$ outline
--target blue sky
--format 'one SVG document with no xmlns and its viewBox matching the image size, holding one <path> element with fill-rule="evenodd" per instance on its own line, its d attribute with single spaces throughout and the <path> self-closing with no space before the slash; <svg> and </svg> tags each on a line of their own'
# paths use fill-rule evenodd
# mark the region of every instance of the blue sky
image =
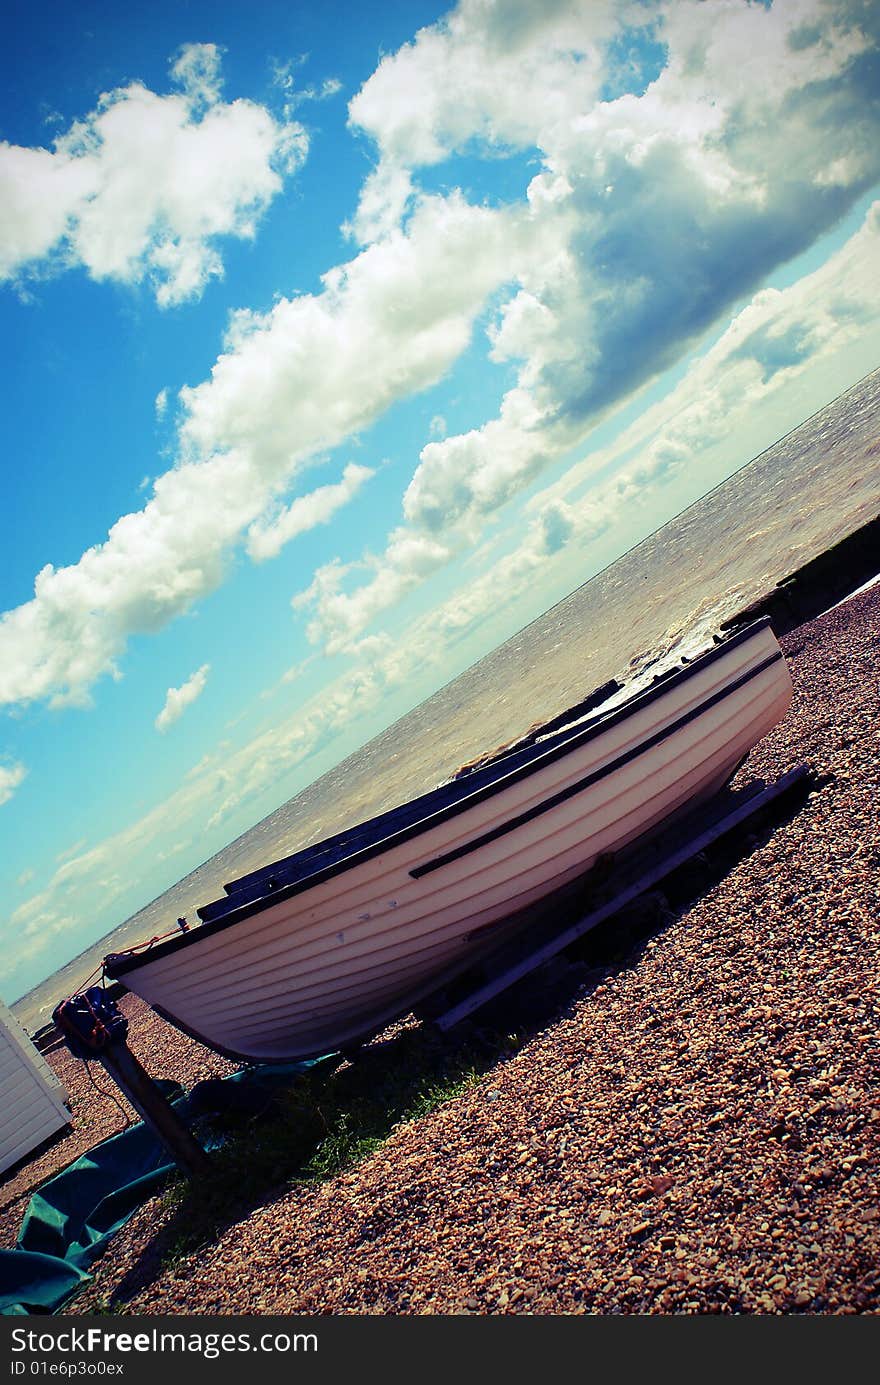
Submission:
<svg viewBox="0 0 880 1385">
<path fill-rule="evenodd" d="M 112 4 L 47 4 L 15 5 L 0 97 L 0 318 L 5 346 L 0 665 L 0 863 L 5 998 L 22 993 L 877 364 L 880 339 L 878 10 L 857 0 L 791 0 L 787 3 L 465 0 L 459 5 L 159 4 L 133 15 Z"/>
</svg>

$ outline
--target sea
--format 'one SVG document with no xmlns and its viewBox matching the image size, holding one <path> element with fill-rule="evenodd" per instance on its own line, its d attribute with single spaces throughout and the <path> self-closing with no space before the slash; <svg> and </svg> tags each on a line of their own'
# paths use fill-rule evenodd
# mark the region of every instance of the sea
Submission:
<svg viewBox="0 0 880 1385">
<path fill-rule="evenodd" d="M 55 1003 L 78 987 L 107 954 L 169 930 L 182 913 L 194 921 L 196 907 L 223 894 L 223 883 L 403 801 L 445 780 L 463 763 L 522 734 L 536 722 L 550 719 L 611 678 L 625 683 L 627 691 L 665 666 L 710 644 L 722 621 L 749 605 L 787 575 L 876 517 L 880 511 L 880 373 L 878 369 L 743 467 L 739 471 L 540 616 L 33 989 L 11 1007 L 31 1034 L 48 1020 Z"/>
</svg>

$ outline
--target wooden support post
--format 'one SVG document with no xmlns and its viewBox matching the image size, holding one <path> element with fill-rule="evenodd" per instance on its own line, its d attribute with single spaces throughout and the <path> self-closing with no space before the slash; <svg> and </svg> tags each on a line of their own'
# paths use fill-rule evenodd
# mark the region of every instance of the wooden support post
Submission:
<svg viewBox="0 0 880 1385">
<path fill-rule="evenodd" d="M 129 1049 L 123 1039 L 116 1039 L 94 1054 L 123 1092 L 131 1104 L 164 1145 L 173 1160 L 191 1181 L 208 1174 L 211 1166 L 207 1155 L 161 1093 L 156 1084 Z"/>
</svg>

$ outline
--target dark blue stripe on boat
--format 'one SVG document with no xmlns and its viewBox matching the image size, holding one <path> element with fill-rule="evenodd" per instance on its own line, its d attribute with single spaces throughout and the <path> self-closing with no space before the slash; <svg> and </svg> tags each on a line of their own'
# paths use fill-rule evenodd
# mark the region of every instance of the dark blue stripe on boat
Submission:
<svg viewBox="0 0 880 1385">
<path fill-rule="evenodd" d="M 224 884 L 226 895 L 237 894 L 236 903 L 258 897 L 270 888 L 304 877 L 315 863 L 326 864 L 347 854 L 379 836 L 384 836 L 421 818 L 487 783 L 494 782 L 520 764 L 530 761 L 554 745 L 608 715 L 600 706 L 622 687 L 613 679 L 585 699 L 537 729 L 529 741 L 503 750 L 458 779 L 445 783 L 393 808 Z"/>
</svg>

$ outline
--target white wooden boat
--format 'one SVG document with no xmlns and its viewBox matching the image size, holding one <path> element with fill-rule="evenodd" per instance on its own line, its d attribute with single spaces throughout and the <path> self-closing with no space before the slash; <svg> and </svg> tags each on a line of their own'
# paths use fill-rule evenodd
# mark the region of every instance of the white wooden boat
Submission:
<svg viewBox="0 0 880 1385">
<path fill-rule="evenodd" d="M 177 1026 L 221 1052 L 244 1059 L 280 1061 L 332 1052 L 373 1034 L 528 919 L 530 909 L 589 870 L 599 856 L 619 851 L 720 790 L 756 742 L 785 715 L 793 691 L 786 663 L 767 619 L 728 638 L 620 704 L 581 720 L 380 816 L 226 885 L 226 897 L 199 909 L 201 924 L 141 951 L 110 955 L 104 968 Z"/>
</svg>

